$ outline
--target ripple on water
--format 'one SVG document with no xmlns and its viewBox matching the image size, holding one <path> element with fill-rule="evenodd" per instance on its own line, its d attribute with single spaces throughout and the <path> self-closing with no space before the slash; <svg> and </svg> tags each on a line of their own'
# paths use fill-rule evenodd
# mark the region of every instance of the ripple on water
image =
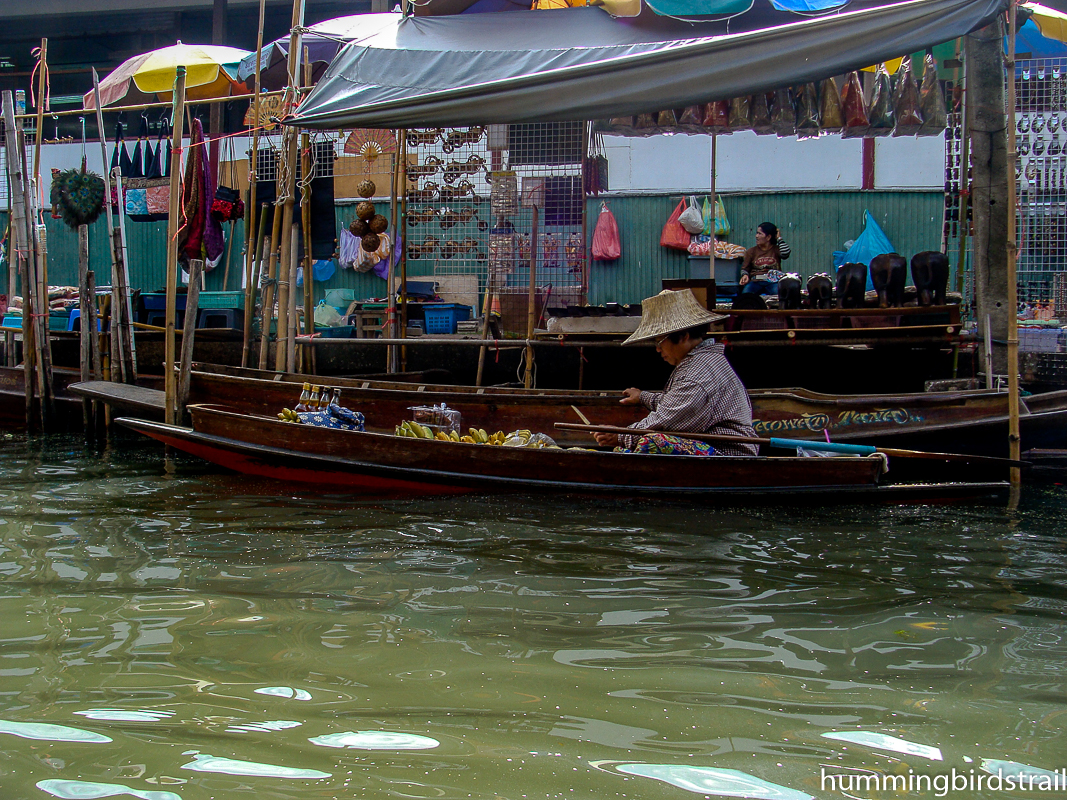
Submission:
<svg viewBox="0 0 1067 800">
<path fill-rule="evenodd" d="M 98 798 L 103 798 L 127 795 L 146 800 L 182 800 L 181 796 L 168 791 L 158 791 L 138 790 L 118 784 L 91 782 L 72 780 L 59 780 L 54 779 L 40 781 L 35 785 L 41 790 L 64 800 L 94 800 Z"/>
<path fill-rule="evenodd" d="M 820 734 L 825 738 L 847 742 L 872 748 L 925 758 L 930 760 L 939 761 L 943 760 L 941 751 L 938 747 L 920 744 L 889 735 L 874 732 L 860 731 L 847 731 L 843 732 L 827 732 Z"/>
<path fill-rule="evenodd" d="M 441 743 L 433 738 L 408 733 L 381 731 L 351 731 L 308 738 L 311 743 L 325 747 L 376 750 L 417 750 L 437 748 Z"/>
<path fill-rule="evenodd" d="M 81 743 L 109 743 L 114 740 L 106 736 L 89 731 L 65 726 L 43 723 L 28 723 L 4 720 L 0 720 L 0 733 L 5 733 L 27 739 Z"/>
<path fill-rule="evenodd" d="M 194 760 L 180 767 L 193 771 L 255 777 L 268 777 L 290 779 L 316 780 L 331 777 L 330 773 L 309 769 L 294 768 L 263 763 L 216 757 L 209 754 L 198 754 L 193 751 Z"/>
<path fill-rule="evenodd" d="M 616 769 L 624 773 L 661 781 L 694 793 L 709 795 L 749 798 L 757 800 L 815 800 L 811 795 L 763 780 L 757 777 L 737 770 L 706 767 L 697 767 L 663 764 L 626 763 L 617 765 Z"/>
</svg>

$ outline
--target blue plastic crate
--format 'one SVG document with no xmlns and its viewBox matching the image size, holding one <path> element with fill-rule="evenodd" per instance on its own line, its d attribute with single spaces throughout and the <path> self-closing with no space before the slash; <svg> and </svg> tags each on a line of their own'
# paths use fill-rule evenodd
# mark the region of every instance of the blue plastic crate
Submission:
<svg viewBox="0 0 1067 800">
<path fill-rule="evenodd" d="M 144 310 L 156 310 L 165 311 L 166 307 L 166 293 L 142 293 L 141 297 Z M 187 294 L 183 293 L 176 294 L 176 310 L 184 310 L 186 307 Z"/>
<path fill-rule="evenodd" d="M 427 334 L 448 334 L 455 333 L 457 329 L 457 321 L 466 320 L 470 317 L 471 310 L 469 306 L 457 304 L 435 304 L 423 306 L 424 313 L 425 329 Z"/>
</svg>

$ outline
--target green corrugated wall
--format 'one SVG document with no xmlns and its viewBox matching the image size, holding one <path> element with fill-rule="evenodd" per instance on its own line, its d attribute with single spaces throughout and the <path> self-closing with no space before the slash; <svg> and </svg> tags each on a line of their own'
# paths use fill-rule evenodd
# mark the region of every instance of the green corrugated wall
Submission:
<svg viewBox="0 0 1067 800">
<path fill-rule="evenodd" d="M 898 252 L 908 257 L 919 251 L 940 249 L 944 198 L 939 191 L 829 191 L 821 192 L 789 192 L 766 194 L 723 194 L 723 201 L 732 230 L 727 240 L 747 247 L 753 246 L 756 226 L 765 220 L 777 224 L 794 253 L 785 266 L 805 278 L 817 272 L 832 272 L 832 253 L 862 232 L 864 210 L 869 210 Z M 591 262 L 589 301 L 595 305 L 609 301 L 632 303 L 659 291 L 662 279 L 689 277 L 689 260 L 685 253 L 658 246 L 660 231 L 681 197 L 677 195 L 606 198 L 619 224 L 622 256 L 617 262 Z M 591 237 L 601 200 L 591 198 L 587 204 Z"/>
<path fill-rule="evenodd" d="M 831 272 L 832 253 L 862 232 L 864 209 L 869 210 L 899 252 L 909 257 L 917 251 L 940 249 L 943 194 L 937 191 L 801 191 L 764 194 L 723 194 L 724 202 L 732 230 L 729 241 L 751 247 L 756 226 L 765 219 L 778 225 L 794 251 L 787 267 L 805 277 L 817 272 Z M 622 258 L 613 263 L 590 262 L 590 303 L 634 303 L 659 291 L 662 279 L 690 277 L 687 254 L 658 246 L 661 229 L 680 197 L 660 195 L 605 198 L 620 227 Z M 132 287 L 151 291 L 164 287 L 166 224 L 126 222 Z M 60 222 L 48 219 L 49 281 L 53 286 L 77 284 L 77 235 Z M 316 284 L 317 297 L 330 288 L 352 288 L 360 298 L 385 296 L 385 282 L 373 274 L 339 269 L 326 284 Z M 100 286 L 111 281 L 105 220 L 99 219 L 90 229 L 90 262 Z M 244 226 L 238 222 L 228 287 L 222 287 L 223 264 L 207 275 L 207 290 L 239 289 Z M 601 200 L 593 197 L 588 201 L 589 233 L 591 238 Z M 432 274 L 432 262 L 411 262 L 408 273 L 414 276 Z M 354 209 L 348 205 L 336 207 L 338 229 L 354 217 Z M 0 212 L 0 230 L 6 230 L 6 213 Z"/>
</svg>

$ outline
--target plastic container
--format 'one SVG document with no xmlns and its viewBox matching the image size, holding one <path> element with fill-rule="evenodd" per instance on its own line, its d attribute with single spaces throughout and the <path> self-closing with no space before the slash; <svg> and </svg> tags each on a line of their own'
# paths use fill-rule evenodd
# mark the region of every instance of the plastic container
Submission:
<svg viewBox="0 0 1067 800">
<path fill-rule="evenodd" d="M 165 311 L 166 307 L 166 293 L 144 293 L 140 295 L 145 310 L 156 310 Z M 176 295 L 176 310 L 184 310 L 186 307 L 187 294 L 181 293 Z"/>
<path fill-rule="evenodd" d="M 49 331 L 67 331 L 70 320 L 69 313 L 65 311 L 51 313 L 49 317 Z M 22 315 L 10 315 L 3 317 L 2 324 L 3 327 L 21 329 L 23 320 Z"/>
<path fill-rule="evenodd" d="M 199 293 L 198 300 L 198 309 L 244 309 L 244 292 L 240 291 L 204 291 Z"/>
<path fill-rule="evenodd" d="M 457 332 L 457 321 L 469 319 L 471 311 L 469 306 L 457 304 L 436 304 L 423 306 L 426 334 L 451 334 Z"/>
<path fill-rule="evenodd" d="M 411 419 L 435 431 L 440 430 L 447 433 L 451 431 L 461 434 L 462 417 L 458 410 L 450 409 L 444 403 L 434 406 L 420 406 L 407 408 L 412 414 Z"/>
<path fill-rule="evenodd" d="M 350 288 L 335 288 L 328 290 L 325 294 L 324 299 L 326 304 L 339 309 L 342 314 L 346 311 L 351 302 L 355 300 L 355 290 Z"/>
</svg>

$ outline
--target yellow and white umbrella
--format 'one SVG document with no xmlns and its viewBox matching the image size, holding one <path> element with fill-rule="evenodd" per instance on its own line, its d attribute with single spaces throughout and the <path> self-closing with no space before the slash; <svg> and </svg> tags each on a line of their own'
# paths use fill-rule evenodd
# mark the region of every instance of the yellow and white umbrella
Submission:
<svg viewBox="0 0 1067 800">
<path fill-rule="evenodd" d="M 1067 14 L 1035 3 L 1024 3 L 1021 7 L 1032 12 L 1031 18 L 1038 28 L 1042 36 L 1061 42 L 1067 42 Z"/>
<path fill-rule="evenodd" d="M 251 53 L 237 48 L 211 45 L 185 45 L 180 40 L 177 44 L 132 57 L 120 65 L 100 82 L 101 105 L 106 106 L 121 101 L 131 104 L 144 103 L 170 99 L 178 65 L 186 67 L 186 95 L 188 100 L 201 100 L 249 93 L 247 88 L 236 79 L 239 63 Z M 83 109 L 95 109 L 94 92 L 89 90 L 83 97 Z"/>
</svg>

